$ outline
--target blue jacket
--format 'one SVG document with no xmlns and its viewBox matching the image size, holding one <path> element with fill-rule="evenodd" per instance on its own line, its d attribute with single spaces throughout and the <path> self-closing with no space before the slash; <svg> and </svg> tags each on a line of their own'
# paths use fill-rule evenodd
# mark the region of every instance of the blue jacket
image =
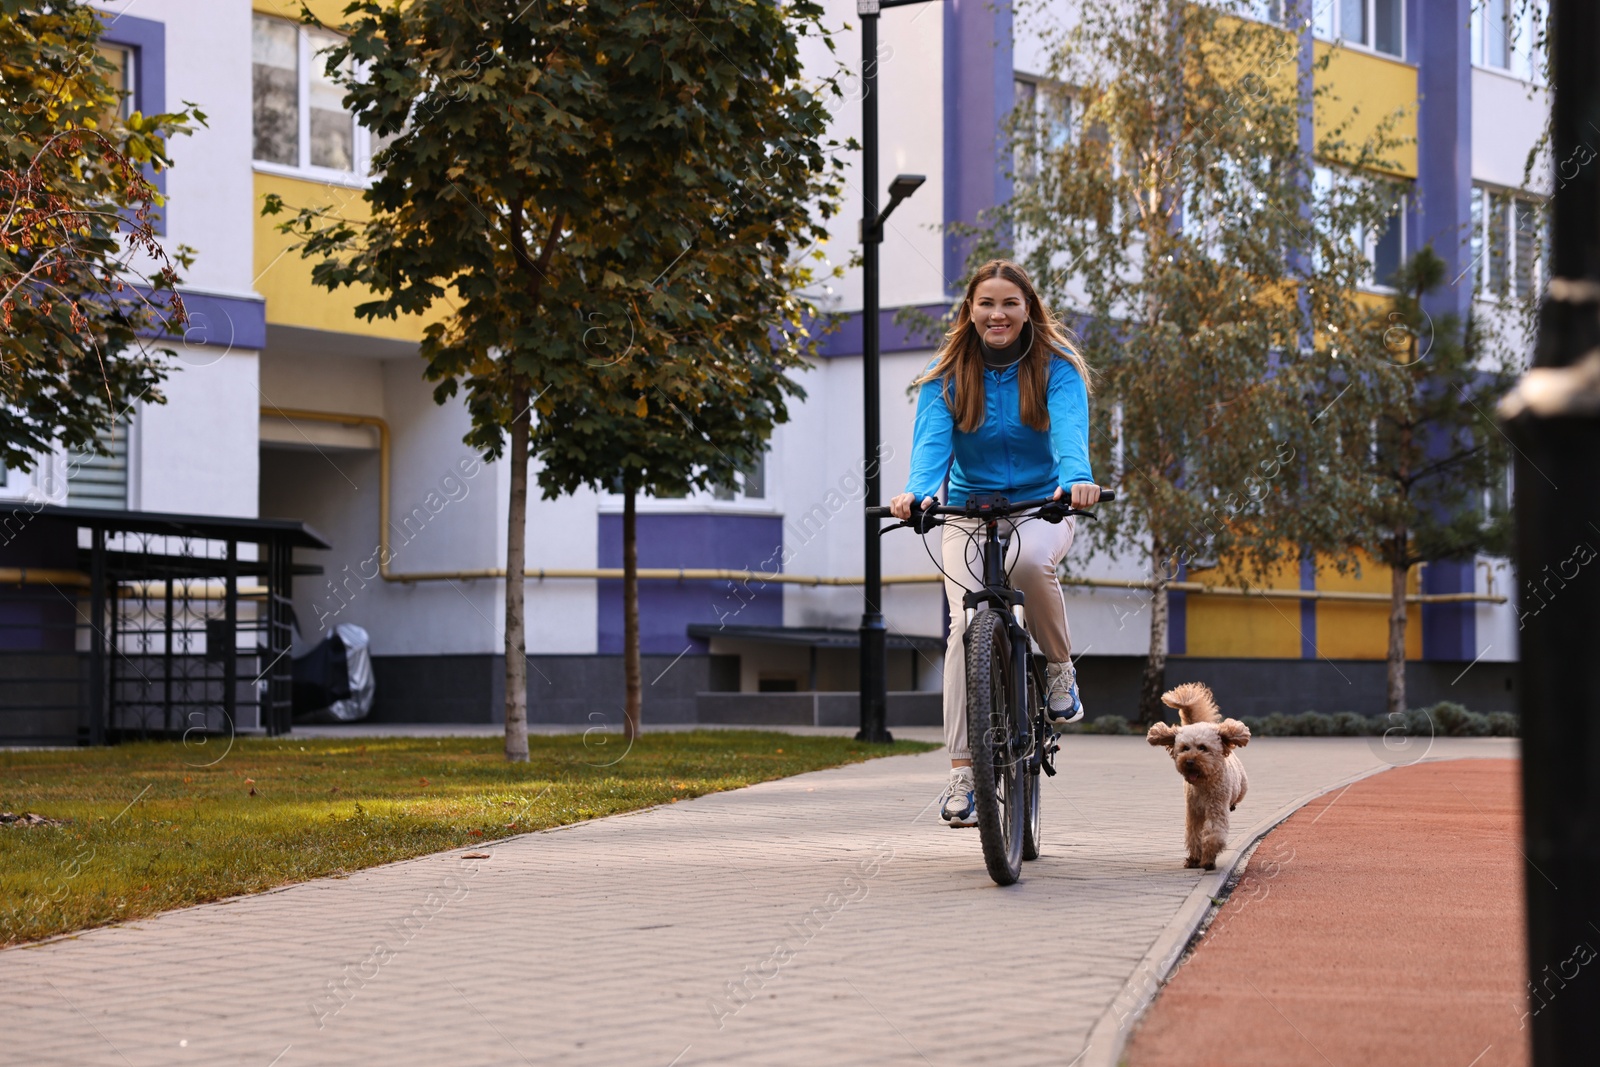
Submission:
<svg viewBox="0 0 1600 1067">
<path fill-rule="evenodd" d="M 1051 497 L 1058 486 L 1069 492 L 1074 483 L 1094 483 L 1088 453 L 1088 393 L 1083 379 L 1068 359 L 1052 358 L 1046 392 L 1050 424 L 1047 432 L 1036 431 L 1021 421 L 1017 365 L 984 372 L 986 417 L 981 427 L 970 433 L 957 430 L 940 380 L 929 380 L 920 387 L 914 430 L 910 477 L 905 489 L 920 500 L 937 494 L 948 472 L 948 503 L 960 505 L 974 492 L 1001 493 L 1014 500 Z"/>
</svg>

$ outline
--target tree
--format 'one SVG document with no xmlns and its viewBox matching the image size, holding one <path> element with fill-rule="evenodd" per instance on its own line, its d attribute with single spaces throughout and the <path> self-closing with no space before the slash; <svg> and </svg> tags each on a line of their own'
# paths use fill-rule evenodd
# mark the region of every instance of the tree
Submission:
<svg viewBox="0 0 1600 1067">
<path fill-rule="evenodd" d="M 25 472 L 54 447 L 103 452 L 99 437 L 134 400 L 162 403 L 158 385 L 168 372 L 172 350 L 147 348 L 139 337 L 182 330 L 186 320 L 175 265 L 158 238 L 153 211 L 163 203 L 150 174 L 170 166 L 165 140 L 205 120 L 191 104 L 175 114 L 123 114 L 125 93 L 110 84 L 111 63 L 96 48 L 103 29 L 99 14 L 81 3 L 0 0 L 0 110 L 4 115 L 3 157 L 0 161 L 0 347 L 0 464 Z M 180 247 L 174 256 L 180 266 L 190 264 L 190 250 Z"/>
<path fill-rule="evenodd" d="M 786 396 L 803 394 L 784 371 L 799 364 L 804 346 L 792 341 L 774 352 L 767 328 L 752 316 L 748 352 L 719 353 L 680 339 L 670 343 L 665 358 L 635 358 L 602 370 L 583 391 L 562 393 L 541 416 L 534 432 L 534 449 L 543 461 L 537 478 L 548 498 L 585 486 L 618 490 L 623 496 L 625 735 L 633 739 L 639 731 L 642 694 L 638 604 L 636 502 L 641 493 L 669 496 L 731 484 L 737 472 L 750 469 L 761 457 L 773 426 L 787 419 Z M 673 376 L 681 379 L 674 394 L 654 382 Z M 696 350 L 710 357 L 699 363 L 691 357 Z M 735 336 L 719 341 L 724 346 L 737 342 Z"/>
<path fill-rule="evenodd" d="M 1386 311 L 1373 314 L 1348 381 L 1362 392 L 1361 403 L 1342 408 L 1334 417 L 1344 446 L 1342 471 L 1358 485 L 1345 516 L 1348 544 L 1392 568 L 1388 643 L 1387 703 L 1390 714 L 1406 710 L 1405 676 L 1408 575 L 1415 565 L 1485 553 L 1504 555 L 1510 551 L 1511 521 L 1504 480 L 1509 460 L 1509 446 L 1493 421 L 1495 405 L 1515 380 L 1511 363 L 1490 356 L 1481 324 L 1452 315 L 1430 315 L 1424 308 L 1425 298 L 1448 285 L 1446 266 L 1430 245 L 1406 262 L 1392 281 L 1396 291 Z"/>
<path fill-rule="evenodd" d="M 540 455 L 546 492 L 634 478 L 636 491 L 708 476 L 668 464 L 706 462 L 695 449 L 667 449 L 667 421 L 648 422 L 662 396 L 711 425 L 709 404 L 763 403 L 765 370 L 793 364 L 804 347 L 796 333 L 804 306 L 791 295 L 807 277 L 799 255 L 822 236 L 838 182 L 817 138 L 826 120 L 822 96 L 801 87 L 797 37 L 820 30 L 821 8 L 807 0 L 786 3 L 509 0 L 422 0 L 400 8 L 363 0 L 346 8 L 346 43 L 328 53 L 329 73 L 345 78 L 346 106 L 381 137 L 395 138 L 374 160 L 381 173 L 366 194 L 372 221 L 357 225 L 305 208 L 288 221 L 320 285 L 366 285 L 374 294 L 356 313 L 373 318 L 441 310 L 420 347 L 439 403 L 464 390 L 473 425 L 467 443 L 510 464 L 505 632 L 507 758 L 526 759 L 526 664 L 523 631 L 523 575 L 529 457 Z M 756 410 L 742 423 L 758 433 L 766 416 Z M 620 356 L 605 339 L 633 339 Z M 340 73 L 347 57 L 359 74 Z"/>
<path fill-rule="evenodd" d="M 1395 169 L 1389 155 L 1400 143 L 1390 116 L 1354 144 L 1351 117 L 1339 118 L 1324 89 L 1302 92 L 1297 33 L 1230 13 L 1226 6 L 1174 0 L 1133 0 L 1119 5 L 1082 7 L 1077 23 L 1063 31 L 1046 30 L 1050 78 L 1012 119 L 1016 191 L 974 235 L 974 261 L 1014 248 L 1052 304 L 1076 317 L 1084 353 L 1099 378 L 1091 443 L 1096 470 L 1118 482 L 1119 499 L 1089 531 L 1099 548 L 1136 553 L 1150 562 L 1150 648 L 1141 686 L 1140 716 L 1159 720 L 1168 640 L 1167 584 L 1186 567 L 1215 566 L 1220 577 L 1257 581 L 1336 530 L 1346 488 L 1319 458 L 1337 445 L 1317 414 L 1344 335 L 1361 319 L 1354 289 L 1369 268 L 1354 233 L 1382 224 L 1394 205 L 1393 186 L 1366 173 Z M 1341 163 L 1320 189 L 1313 180 L 1313 158 Z M 1323 131 L 1313 146 L 1301 130 L 1315 112 Z"/>
</svg>

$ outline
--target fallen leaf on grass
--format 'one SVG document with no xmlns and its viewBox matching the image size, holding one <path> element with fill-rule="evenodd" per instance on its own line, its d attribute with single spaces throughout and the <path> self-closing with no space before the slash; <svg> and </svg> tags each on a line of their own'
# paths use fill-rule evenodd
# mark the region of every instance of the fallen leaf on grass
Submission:
<svg viewBox="0 0 1600 1067">
<path fill-rule="evenodd" d="M 477 836 L 479 837 L 483 836 L 483 831 L 479 829 L 468 830 L 469 836 Z"/>
</svg>

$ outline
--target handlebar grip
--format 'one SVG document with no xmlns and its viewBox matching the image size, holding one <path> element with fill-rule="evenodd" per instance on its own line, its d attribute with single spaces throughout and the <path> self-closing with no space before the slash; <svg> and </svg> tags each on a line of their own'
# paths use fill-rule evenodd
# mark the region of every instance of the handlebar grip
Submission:
<svg viewBox="0 0 1600 1067">
<path fill-rule="evenodd" d="M 893 517 L 890 509 L 886 506 L 874 506 L 866 508 L 866 516 L 870 518 L 884 518 Z"/>
<path fill-rule="evenodd" d="M 1101 487 L 1099 498 L 1100 502 L 1107 502 L 1115 499 L 1115 492 L 1110 489 Z"/>
</svg>

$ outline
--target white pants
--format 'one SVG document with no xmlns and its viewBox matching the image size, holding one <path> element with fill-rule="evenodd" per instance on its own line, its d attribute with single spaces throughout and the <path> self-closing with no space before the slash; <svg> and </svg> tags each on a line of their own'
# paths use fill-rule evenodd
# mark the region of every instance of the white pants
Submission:
<svg viewBox="0 0 1600 1067">
<path fill-rule="evenodd" d="M 1024 593 L 1026 626 L 1050 663 L 1069 661 L 1071 642 L 1057 568 L 1073 543 L 1076 518 L 1070 517 L 1055 525 L 1034 519 L 1013 527 L 1006 557 L 1012 586 Z M 966 628 L 963 593 L 982 587 L 982 548 L 985 537 L 982 520 L 952 519 L 943 527 L 942 564 L 947 577 L 944 582 L 951 620 L 943 673 L 943 706 L 946 744 L 952 759 L 969 759 L 966 706 L 967 698 L 964 639 Z"/>
</svg>

